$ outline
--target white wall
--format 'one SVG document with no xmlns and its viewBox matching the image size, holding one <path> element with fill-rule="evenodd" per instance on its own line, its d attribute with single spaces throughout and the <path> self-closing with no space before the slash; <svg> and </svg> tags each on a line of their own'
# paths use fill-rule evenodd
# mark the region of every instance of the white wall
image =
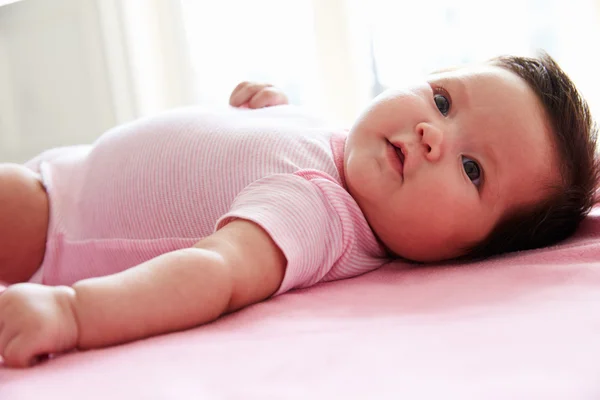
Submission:
<svg viewBox="0 0 600 400">
<path fill-rule="evenodd" d="M 24 0 L 19 2 L 0 7 L 0 161 L 22 162 L 47 148 L 69 144 L 90 142 L 102 132 L 115 124 L 116 120 L 103 40 L 99 15 L 95 0 Z"/>
</svg>

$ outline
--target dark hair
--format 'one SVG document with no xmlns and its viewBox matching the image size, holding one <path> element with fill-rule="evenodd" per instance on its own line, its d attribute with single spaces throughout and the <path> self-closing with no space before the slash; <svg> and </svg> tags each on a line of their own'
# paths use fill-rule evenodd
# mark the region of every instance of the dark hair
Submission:
<svg viewBox="0 0 600 400">
<path fill-rule="evenodd" d="M 551 132 L 558 161 L 561 181 L 549 188 L 549 194 L 542 202 L 513 210 L 498 223 L 484 241 L 467 250 L 467 258 L 483 258 L 500 253 L 537 248 L 551 245 L 566 238 L 572 234 L 596 202 L 596 192 L 600 171 L 600 165 L 595 155 L 597 134 L 597 128 L 592 118 L 588 105 L 567 75 L 548 54 L 542 53 L 536 58 L 504 56 L 491 59 L 490 63 L 512 72 L 524 80 L 535 93 L 541 104 L 548 120 L 547 126 Z"/>
</svg>

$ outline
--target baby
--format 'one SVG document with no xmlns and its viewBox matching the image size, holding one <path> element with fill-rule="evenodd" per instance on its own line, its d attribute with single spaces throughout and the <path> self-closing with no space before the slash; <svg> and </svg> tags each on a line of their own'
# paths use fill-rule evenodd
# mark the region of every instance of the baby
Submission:
<svg viewBox="0 0 600 400">
<path fill-rule="evenodd" d="M 0 351 L 6 366 L 31 366 L 40 356 L 72 350 L 102 347 L 194 327 L 286 291 L 366 273 L 396 258 L 425 262 L 478 257 L 550 245 L 570 235 L 592 207 L 600 168 L 595 158 L 596 132 L 587 106 L 568 77 L 547 54 L 538 58 L 500 57 L 483 64 L 437 72 L 412 86 L 383 93 L 366 108 L 349 131 L 335 130 L 287 105 L 286 95 L 268 85 L 242 82 L 231 94 L 229 110 L 211 112 L 190 108 L 136 121 L 108 131 L 92 145 L 49 150 L 25 165 L 0 166 L 0 280 L 12 284 L 0 296 Z"/>
</svg>

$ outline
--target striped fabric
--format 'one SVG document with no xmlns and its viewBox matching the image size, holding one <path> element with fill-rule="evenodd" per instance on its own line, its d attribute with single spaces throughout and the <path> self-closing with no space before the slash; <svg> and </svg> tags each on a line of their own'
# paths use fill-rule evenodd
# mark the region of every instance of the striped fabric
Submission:
<svg viewBox="0 0 600 400">
<path fill-rule="evenodd" d="M 257 110 L 230 109 L 210 112 L 196 108 L 180 109 L 120 126 L 107 132 L 91 145 L 59 149 L 41 155 L 26 165 L 40 171 L 50 199 L 50 224 L 46 255 L 40 270 L 33 280 L 51 285 L 70 284 L 85 278 L 115 273 L 167 252 L 191 246 L 235 218 L 247 219 L 260 225 L 282 249 L 288 261 L 285 277 L 278 293 L 312 285 L 318 282 L 351 277 L 374 269 L 386 262 L 383 249 L 376 240 L 356 203 L 343 187 L 343 149 L 345 138 L 343 133 L 334 134 L 319 120 L 307 117 L 296 107 L 284 106 Z"/>
</svg>

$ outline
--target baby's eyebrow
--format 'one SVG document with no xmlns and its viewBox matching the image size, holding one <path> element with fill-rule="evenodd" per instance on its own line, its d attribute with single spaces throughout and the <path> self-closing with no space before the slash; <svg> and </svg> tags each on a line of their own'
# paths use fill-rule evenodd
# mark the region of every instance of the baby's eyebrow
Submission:
<svg viewBox="0 0 600 400">
<path fill-rule="evenodd" d="M 456 71 L 459 68 L 457 67 L 446 67 L 448 68 L 444 68 L 432 71 L 430 74 L 431 75 L 441 74 L 444 73 Z"/>
</svg>

